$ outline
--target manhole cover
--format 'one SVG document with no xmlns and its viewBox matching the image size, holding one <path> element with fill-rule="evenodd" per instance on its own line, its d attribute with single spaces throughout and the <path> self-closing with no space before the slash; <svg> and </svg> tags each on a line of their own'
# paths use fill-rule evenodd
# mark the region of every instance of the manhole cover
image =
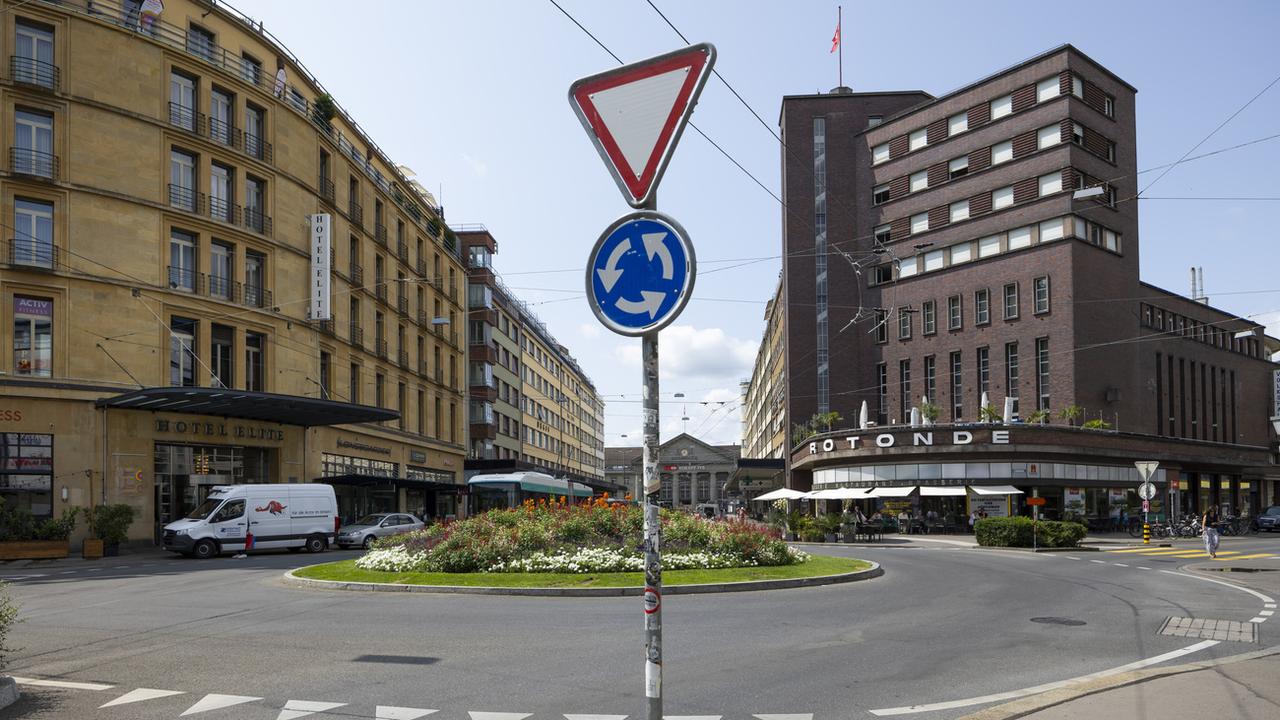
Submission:
<svg viewBox="0 0 1280 720">
<path fill-rule="evenodd" d="M 1086 625 L 1085 621 L 1068 618 L 1058 617 L 1035 617 L 1030 619 L 1031 622 L 1046 624 L 1051 624 L 1067 626 L 1081 626 Z"/>
</svg>

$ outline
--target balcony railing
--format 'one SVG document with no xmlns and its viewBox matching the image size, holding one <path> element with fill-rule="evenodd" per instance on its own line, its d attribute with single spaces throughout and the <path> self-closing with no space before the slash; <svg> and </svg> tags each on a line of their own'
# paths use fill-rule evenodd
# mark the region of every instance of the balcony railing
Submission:
<svg viewBox="0 0 1280 720">
<path fill-rule="evenodd" d="M 53 64 L 22 56 L 10 56 L 10 78 L 16 83 L 53 90 L 57 90 L 60 83 L 60 68 Z"/>
<path fill-rule="evenodd" d="M 311 323 L 320 332 L 326 335 L 335 336 L 335 321 L 332 319 L 326 319 L 322 320 L 312 320 Z"/>
<path fill-rule="evenodd" d="M 169 102 L 168 106 L 169 120 L 170 125 L 198 134 L 203 134 L 205 126 L 205 116 L 192 108 L 175 102 Z"/>
<path fill-rule="evenodd" d="M 379 279 L 375 284 L 374 292 L 377 299 L 383 303 L 387 302 L 388 295 L 386 282 Z"/>
<path fill-rule="evenodd" d="M 386 340 L 382 339 L 377 339 L 375 343 L 375 351 L 378 358 L 385 360 L 388 358 L 388 345 Z"/>
<path fill-rule="evenodd" d="M 169 205 L 190 212 L 203 214 L 205 206 L 205 196 L 191 188 L 170 183 L 168 187 Z"/>
<path fill-rule="evenodd" d="M 407 350 L 398 350 L 398 364 L 403 368 L 410 368 L 409 355 Z"/>
<path fill-rule="evenodd" d="M 243 304 L 253 307 L 264 308 L 268 308 L 273 306 L 273 297 L 271 291 L 262 287 L 253 285 L 245 285 L 243 289 Z"/>
<path fill-rule="evenodd" d="M 322 199 L 331 205 L 335 205 L 335 187 L 334 183 L 331 179 L 322 176 L 319 181 L 320 187 L 320 195 Z"/>
<path fill-rule="evenodd" d="M 408 317 L 408 301 L 407 297 L 401 296 L 397 298 L 397 307 L 399 314 Z"/>
<path fill-rule="evenodd" d="M 418 310 L 416 317 L 417 319 L 417 324 L 422 327 L 427 328 L 431 327 L 431 318 L 425 310 Z"/>
<path fill-rule="evenodd" d="M 387 230 L 386 226 L 380 223 L 375 223 L 375 241 L 383 247 L 387 247 Z"/>
<path fill-rule="evenodd" d="M 52 154 L 24 148 L 10 147 L 10 169 L 13 173 L 52 180 L 56 180 L 59 175 L 60 164 L 58 156 Z"/>
<path fill-rule="evenodd" d="M 271 143 L 256 135 L 245 132 L 243 135 L 243 149 L 246 154 L 265 163 L 271 163 L 273 160 L 273 147 Z"/>
<path fill-rule="evenodd" d="M 233 300 L 238 297 L 239 289 L 239 283 L 233 282 L 229 278 L 222 276 L 210 274 L 207 279 L 208 283 L 207 290 L 210 297 L 226 300 Z"/>
<path fill-rule="evenodd" d="M 168 283 L 170 289 L 199 294 L 203 294 L 205 290 L 204 275 L 193 270 L 174 266 L 168 266 Z"/>
<path fill-rule="evenodd" d="M 207 134 L 210 139 L 220 144 L 234 148 L 242 149 L 242 134 L 240 130 L 229 123 L 212 117 L 207 119 Z"/>
<path fill-rule="evenodd" d="M 363 210 L 361 205 L 353 201 L 349 201 L 348 208 L 348 214 L 352 223 L 357 226 L 362 226 L 363 220 Z"/>
<path fill-rule="evenodd" d="M 350 343 L 355 346 L 363 347 L 363 331 L 359 324 L 355 322 L 351 322 L 349 326 L 349 331 Z"/>
<path fill-rule="evenodd" d="M 263 214 L 261 210 L 250 208 L 245 208 L 243 214 L 244 226 L 260 234 L 268 236 L 272 235 L 272 218 Z"/>
<path fill-rule="evenodd" d="M 209 217 L 213 219 L 233 224 L 240 224 L 241 207 L 227 200 L 222 198 L 211 196 L 208 199 L 208 209 Z"/>
<path fill-rule="evenodd" d="M 407 265 L 409 262 L 409 255 L 407 242 L 403 240 L 398 240 L 397 247 L 397 255 L 400 260 Z"/>
<path fill-rule="evenodd" d="M 416 270 L 418 275 L 422 277 L 427 277 L 427 264 L 425 260 L 421 258 L 419 258 L 416 263 Z"/>
<path fill-rule="evenodd" d="M 363 287 L 363 267 L 354 263 L 349 264 L 349 273 L 351 284 L 356 287 Z"/>
<path fill-rule="evenodd" d="M 53 244 L 30 239 L 10 239 L 6 259 L 11 266 L 56 270 L 59 264 L 59 248 Z"/>
<path fill-rule="evenodd" d="M 419 360 L 417 373 L 423 377 L 429 377 L 430 375 L 427 361 L 423 360 Z"/>
<path fill-rule="evenodd" d="M 442 385 L 444 381 L 444 374 L 443 369 L 437 367 L 434 374 L 434 378 L 436 383 Z"/>
</svg>

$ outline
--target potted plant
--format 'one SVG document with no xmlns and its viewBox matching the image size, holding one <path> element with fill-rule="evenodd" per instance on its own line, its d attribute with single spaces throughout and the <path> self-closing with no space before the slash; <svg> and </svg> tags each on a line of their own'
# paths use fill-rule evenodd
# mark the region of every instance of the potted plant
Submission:
<svg viewBox="0 0 1280 720">
<path fill-rule="evenodd" d="M 1112 425 L 1101 418 L 1097 418 L 1086 421 L 1082 426 L 1084 429 L 1097 430 L 1107 430 L 1111 429 Z"/>
<path fill-rule="evenodd" d="M 1078 419 L 1083 415 L 1084 410 L 1080 405 L 1072 404 L 1066 407 L 1059 413 L 1059 417 L 1067 422 L 1070 426 L 1074 427 Z"/>
<path fill-rule="evenodd" d="M 0 497 L 0 560 L 27 559 L 46 559 L 67 557 L 69 550 L 68 539 L 74 528 L 80 508 L 65 508 L 60 517 L 37 522 L 28 510 L 20 508 L 10 508 Z"/>
<path fill-rule="evenodd" d="M 336 101 L 327 93 L 323 93 L 313 101 L 312 106 L 313 119 L 316 123 L 326 130 L 330 129 L 330 123 L 337 113 Z"/>
<path fill-rule="evenodd" d="M 992 404 L 988 404 L 979 408 L 979 417 L 982 422 L 991 423 L 1003 423 L 1003 417 L 1000 411 Z"/>
<path fill-rule="evenodd" d="M 842 522 L 840 514 L 827 513 L 821 516 L 817 519 L 816 524 L 821 528 L 826 542 L 837 542 L 841 528 Z"/>
<path fill-rule="evenodd" d="M 135 517 L 135 511 L 132 506 L 125 504 L 115 504 L 113 505 L 102 505 L 96 508 L 93 517 L 93 535 L 103 543 L 104 554 L 109 557 L 117 557 L 119 550 L 119 545 L 127 539 L 127 532 Z"/>
<path fill-rule="evenodd" d="M 1029 423 L 1037 423 L 1043 425 L 1047 423 L 1051 415 L 1051 411 L 1048 409 L 1038 409 L 1029 415 L 1028 420 Z"/>
</svg>

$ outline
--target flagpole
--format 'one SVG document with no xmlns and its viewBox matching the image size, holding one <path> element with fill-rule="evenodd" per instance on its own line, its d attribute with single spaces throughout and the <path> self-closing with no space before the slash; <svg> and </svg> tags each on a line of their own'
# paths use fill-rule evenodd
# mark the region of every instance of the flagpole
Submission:
<svg viewBox="0 0 1280 720">
<path fill-rule="evenodd" d="M 842 71 L 843 67 L 843 62 L 842 58 L 843 52 L 842 36 L 837 44 L 838 54 L 838 87 L 843 87 Z M 842 6 L 838 6 L 838 21 L 837 30 L 838 34 L 842 34 Z"/>
</svg>

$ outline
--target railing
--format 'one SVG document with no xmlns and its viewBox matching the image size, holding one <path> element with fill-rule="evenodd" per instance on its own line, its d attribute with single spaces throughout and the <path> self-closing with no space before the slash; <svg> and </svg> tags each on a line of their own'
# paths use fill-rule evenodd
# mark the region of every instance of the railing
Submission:
<svg viewBox="0 0 1280 720">
<path fill-rule="evenodd" d="M 450 300 L 456 302 L 458 293 L 456 284 L 451 284 L 448 293 Z"/>
<path fill-rule="evenodd" d="M 416 263 L 416 270 L 418 275 L 424 278 L 427 277 L 427 264 L 425 260 L 421 258 L 419 258 Z"/>
<path fill-rule="evenodd" d="M 208 197 L 208 212 L 210 218 L 233 224 L 240 224 L 241 207 L 225 199 L 212 196 Z"/>
<path fill-rule="evenodd" d="M 273 147 L 271 143 L 258 136 L 245 132 L 243 135 L 243 151 L 248 155 L 254 158 L 269 164 L 273 162 Z"/>
<path fill-rule="evenodd" d="M 204 275 L 189 269 L 172 266 L 168 266 L 168 283 L 170 289 L 199 294 L 204 294 Z"/>
<path fill-rule="evenodd" d="M 438 239 L 441 235 L 441 225 L 433 218 L 429 219 L 427 224 L 429 232 Z"/>
<path fill-rule="evenodd" d="M 55 65 L 30 58 L 19 56 L 10 56 L 10 78 L 16 83 L 44 88 L 57 91 L 60 83 L 60 69 Z"/>
<path fill-rule="evenodd" d="M 420 360 L 418 364 L 418 374 L 423 377 L 429 377 L 430 373 L 429 372 L 428 364 L 426 360 Z"/>
<path fill-rule="evenodd" d="M 440 275 L 435 275 L 430 281 L 431 286 L 438 291 L 442 291 L 443 287 L 443 277 Z"/>
<path fill-rule="evenodd" d="M 378 358 L 385 360 L 388 358 L 388 345 L 386 340 L 382 339 L 377 339 L 375 342 L 375 351 Z"/>
<path fill-rule="evenodd" d="M 433 325 L 434 331 L 437 337 L 443 339 L 445 335 L 443 325 Z"/>
<path fill-rule="evenodd" d="M 52 154 L 30 149 L 15 147 L 10 147 L 10 169 L 12 173 L 54 180 L 58 179 L 60 162 L 58 156 Z"/>
<path fill-rule="evenodd" d="M 387 303 L 388 294 L 386 282 L 379 280 L 375 284 L 374 290 L 376 298 L 383 303 Z"/>
<path fill-rule="evenodd" d="M 437 367 L 434 374 L 435 383 L 443 385 L 444 380 L 444 376 L 443 369 Z"/>
<path fill-rule="evenodd" d="M 358 287 L 363 286 L 363 269 L 359 264 L 352 263 L 349 267 L 350 280 L 353 286 Z"/>
<path fill-rule="evenodd" d="M 191 108 L 179 103 L 168 102 L 169 121 L 170 125 L 198 134 L 203 134 L 205 126 L 205 116 Z"/>
<path fill-rule="evenodd" d="M 229 123 L 209 116 L 207 120 L 207 134 L 210 139 L 219 144 L 238 149 L 242 149 L 242 134 L 240 130 Z"/>
<path fill-rule="evenodd" d="M 375 223 L 375 241 L 383 247 L 387 247 L 387 230 L 386 226 L 380 223 Z"/>
<path fill-rule="evenodd" d="M 325 319 L 321 320 L 312 320 L 311 323 L 321 333 L 331 336 L 335 336 L 335 321 L 332 319 Z"/>
<path fill-rule="evenodd" d="M 249 285 L 245 285 L 243 289 L 243 304 L 253 307 L 264 308 L 268 308 L 273 306 L 273 299 L 271 291 L 259 286 Z"/>
<path fill-rule="evenodd" d="M 397 307 L 399 314 L 408 317 L 408 299 L 403 296 L 397 297 Z"/>
<path fill-rule="evenodd" d="M 191 188 L 169 183 L 168 188 L 168 198 L 170 206 L 191 212 L 203 214 L 205 206 L 205 196 Z"/>
<path fill-rule="evenodd" d="M 320 179 L 320 194 L 321 198 L 330 204 L 335 206 L 335 187 L 334 183 L 331 179 L 322 176 Z"/>
<path fill-rule="evenodd" d="M 409 255 L 407 242 L 403 240 L 398 240 L 397 249 L 397 255 L 400 260 L 407 265 L 409 262 Z"/>
<path fill-rule="evenodd" d="M 349 201 L 348 208 L 348 214 L 352 223 L 357 226 L 362 226 L 363 220 L 363 210 L 361 205 L 353 201 Z"/>
<path fill-rule="evenodd" d="M 418 310 L 416 315 L 417 319 L 417 324 L 422 327 L 427 328 L 431 327 L 431 317 L 423 310 Z"/>
<path fill-rule="evenodd" d="M 227 300 L 232 300 L 239 296 L 239 284 L 232 281 L 227 277 L 210 274 L 208 277 L 208 285 L 207 290 L 210 297 Z"/>
<path fill-rule="evenodd" d="M 52 244 L 29 239 L 10 239 L 8 248 L 7 261 L 9 265 L 50 270 L 56 270 L 59 265 L 59 248 Z"/>
<path fill-rule="evenodd" d="M 351 322 L 349 326 L 349 331 L 350 343 L 355 346 L 363 347 L 363 331 L 359 324 L 355 322 Z"/>
<path fill-rule="evenodd" d="M 398 350 L 398 363 L 401 367 L 406 368 L 410 368 L 409 355 L 408 351 L 404 350 Z"/>
<path fill-rule="evenodd" d="M 252 208 L 245 208 L 243 214 L 244 226 L 260 234 L 268 236 L 272 235 L 272 220 L 270 216 L 267 216 L 260 210 Z"/>
</svg>

